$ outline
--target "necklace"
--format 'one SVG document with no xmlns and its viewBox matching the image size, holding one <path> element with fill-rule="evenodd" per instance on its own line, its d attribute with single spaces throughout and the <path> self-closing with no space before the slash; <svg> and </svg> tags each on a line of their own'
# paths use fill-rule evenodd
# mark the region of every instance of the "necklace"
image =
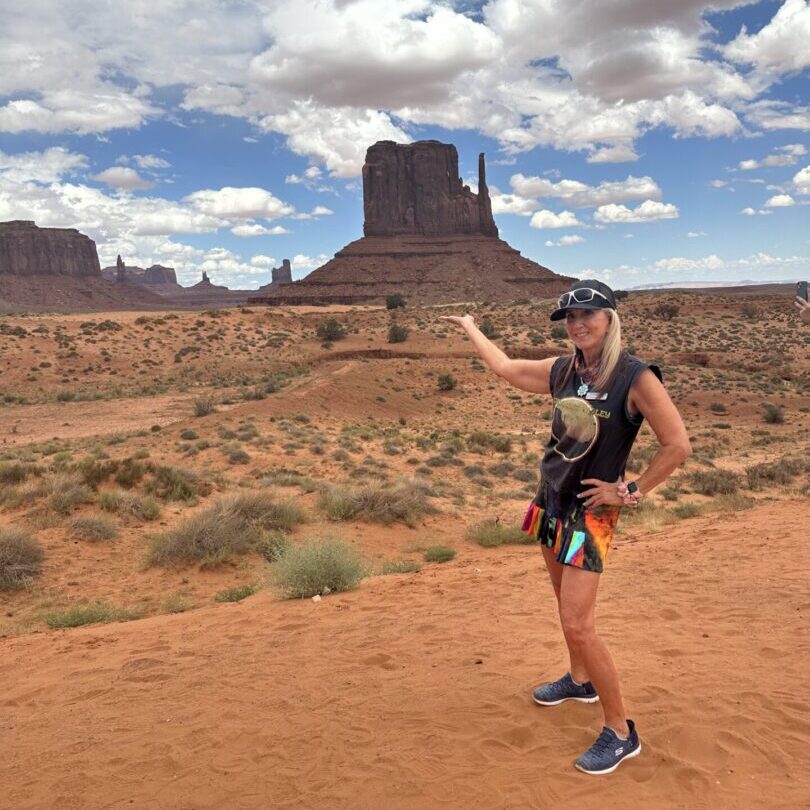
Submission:
<svg viewBox="0 0 810 810">
<path fill-rule="evenodd" d="M 587 395 L 590 389 L 593 379 L 600 364 L 598 364 L 591 368 L 577 365 L 576 371 L 581 380 L 581 384 L 577 389 L 577 395 L 583 397 Z"/>
</svg>

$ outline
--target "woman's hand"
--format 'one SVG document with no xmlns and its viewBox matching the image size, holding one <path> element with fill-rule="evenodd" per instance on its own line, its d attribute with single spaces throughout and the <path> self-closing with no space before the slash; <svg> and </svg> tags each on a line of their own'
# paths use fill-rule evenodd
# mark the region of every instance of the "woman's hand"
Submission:
<svg viewBox="0 0 810 810">
<path fill-rule="evenodd" d="M 475 326 L 473 316 L 468 313 L 462 316 L 442 316 L 439 318 L 462 326 L 466 331 L 468 327 Z"/>
<path fill-rule="evenodd" d="M 614 482 L 608 482 L 595 479 L 583 479 L 580 484 L 591 485 L 591 488 L 579 493 L 577 497 L 583 500 L 584 507 L 589 510 L 600 506 L 609 505 L 613 505 L 618 506 L 623 505 L 624 501 L 619 495 L 617 489 L 618 481 Z"/>
<path fill-rule="evenodd" d="M 799 310 L 799 318 L 806 324 L 810 324 L 810 303 L 797 295 L 794 303 Z"/>
</svg>

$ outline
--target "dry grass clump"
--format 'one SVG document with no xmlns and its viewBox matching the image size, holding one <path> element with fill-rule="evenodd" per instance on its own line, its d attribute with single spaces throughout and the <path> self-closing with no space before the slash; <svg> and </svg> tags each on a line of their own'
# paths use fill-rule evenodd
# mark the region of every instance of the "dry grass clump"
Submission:
<svg viewBox="0 0 810 810">
<path fill-rule="evenodd" d="M 443 563 L 451 560 L 456 556 L 456 552 L 454 549 L 444 546 L 437 545 L 439 546 L 431 546 L 424 551 L 424 558 L 426 562 L 430 562 Z"/>
<path fill-rule="evenodd" d="M 133 518 L 139 521 L 155 521 L 160 515 L 160 506 L 156 500 L 148 496 L 144 497 L 122 490 L 105 490 L 98 494 L 98 505 L 105 512 L 117 514 L 123 518 Z"/>
<path fill-rule="evenodd" d="M 257 590 L 255 586 L 247 585 L 243 585 L 226 589 L 215 594 L 214 601 L 222 603 L 229 602 L 236 602 L 241 601 L 249 596 L 253 595 Z"/>
<path fill-rule="evenodd" d="M 63 629 L 98 623 L 117 621 L 129 621 L 142 618 L 144 612 L 136 610 L 117 608 L 102 602 L 97 602 L 92 604 L 75 606 L 64 611 L 48 613 L 44 618 L 46 625 L 52 629 Z"/>
<path fill-rule="evenodd" d="M 188 518 L 173 529 L 150 538 L 147 562 L 152 565 L 173 565 L 199 563 L 204 567 L 216 566 L 234 555 L 247 552 L 258 547 L 268 530 L 288 530 L 304 520 L 298 505 L 290 501 L 276 502 L 267 491 L 241 493 L 224 497 L 202 512 Z"/>
<path fill-rule="evenodd" d="M 212 490 L 212 484 L 196 473 L 179 467 L 152 465 L 150 469 L 152 477 L 146 484 L 144 488 L 149 493 L 164 501 L 184 501 L 190 503 L 195 503 L 199 497 L 206 497 Z"/>
<path fill-rule="evenodd" d="M 73 536 L 81 540 L 92 542 L 107 541 L 115 539 L 118 535 L 118 530 L 115 524 L 106 517 L 100 516 L 87 515 L 76 517 L 70 521 L 69 526 Z"/>
<path fill-rule="evenodd" d="M 303 598 L 355 589 L 366 573 L 366 568 L 362 560 L 350 546 L 339 540 L 329 537 L 321 539 L 310 539 L 300 546 L 293 547 L 283 555 L 276 565 L 274 572 L 274 582 L 284 598 Z"/>
<path fill-rule="evenodd" d="M 505 526 L 494 520 L 488 519 L 469 527 L 465 533 L 465 537 L 483 547 L 496 547 L 505 544 L 530 544 L 535 542 L 533 538 L 525 533 L 517 526 Z"/>
<path fill-rule="evenodd" d="M 26 480 L 29 476 L 37 471 L 36 466 L 16 461 L 0 461 L 0 485 L 5 486 L 19 484 Z"/>
<path fill-rule="evenodd" d="M 33 577 L 40 573 L 43 556 L 42 548 L 33 536 L 23 528 L 10 526 L 0 528 L 0 591 L 20 588 L 29 584 Z"/>
<path fill-rule="evenodd" d="M 423 515 L 435 513 L 437 509 L 428 502 L 428 498 L 432 493 L 430 486 L 423 482 L 412 479 L 402 479 L 389 486 L 383 483 L 372 483 L 358 487 L 332 486 L 323 490 L 319 498 L 319 507 L 331 520 L 363 520 L 387 525 L 400 521 L 411 527 Z"/>
<path fill-rule="evenodd" d="M 688 481 L 691 487 L 696 493 L 709 496 L 734 494 L 739 488 L 741 484 L 741 477 L 737 474 L 728 470 L 716 469 L 694 471 L 688 477 Z"/>
<path fill-rule="evenodd" d="M 47 481 L 48 504 L 51 509 L 62 515 L 69 515 L 78 505 L 90 503 L 94 500 L 93 490 L 85 482 L 83 476 L 78 473 L 57 473 Z"/>
<path fill-rule="evenodd" d="M 413 560 L 397 560 L 395 561 L 389 561 L 383 564 L 380 572 L 384 575 L 395 574 L 416 573 L 421 571 L 421 565 L 417 562 Z"/>
<path fill-rule="evenodd" d="M 767 486 L 785 486 L 791 483 L 796 476 L 807 471 L 810 467 L 806 460 L 798 458 L 785 457 L 777 461 L 770 463 L 763 463 L 747 467 L 745 471 L 749 489 L 759 490 Z"/>
</svg>

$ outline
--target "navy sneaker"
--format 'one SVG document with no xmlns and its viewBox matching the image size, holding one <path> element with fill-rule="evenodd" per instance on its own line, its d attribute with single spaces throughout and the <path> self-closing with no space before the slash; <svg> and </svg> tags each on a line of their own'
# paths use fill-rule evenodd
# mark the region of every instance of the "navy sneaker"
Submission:
<svg viewBox="0 0 810 810">
<path fill-rule="evenodd" d="M 585 703 L 593 703 L 599 700 L 599 696 L 593 687 L 590 681 L 580 684 L 575 683 L 570 673 L 566 673 L 563 677 L 556 681 L 539 686 L 533 692 L 533 699 L 537 704 L 545 706 L 555 706 L 567 700 L 573 700 Z"/>
<path fill-rule="evenodd" d="M 605 726 L 593 745 L 575 761 L 575 767 L 586 773 L 595 775 L 608 774 L 614 771 L 623 760 L 635 757 L 641 752 L 641 746 L 633 720 L 626 720 L 631 733 L 627 740 L 621 740 L 613 729 Z"/>
</svg>

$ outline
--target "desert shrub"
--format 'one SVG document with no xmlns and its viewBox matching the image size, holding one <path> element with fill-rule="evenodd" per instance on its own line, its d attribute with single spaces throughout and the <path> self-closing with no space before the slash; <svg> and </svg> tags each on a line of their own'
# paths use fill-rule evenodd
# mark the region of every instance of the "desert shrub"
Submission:
<svg viewBox="0 0 810 810">
<path fill-rule="evenodd" d="M 551 327 L 550 333 L 552 338 L 557 340 L 564 339 L 568 338 L 568 333 L 566 328 L 563 324 L 557 323 Z"/>
<path fill-rule="evenodd" d="M 97 488 L 99 484 L 106 480 L 116 470 L 116 463 L 109 460 L 102 460 L 90 457 L 81 460 L 76 466 L 76 470 L 86 484 L 93 489 Z"/>
<path fill-rule="evenodd" d="M 331 318 L 316 325 L 316 334 L 321 340 L 333 342 L 342 339 L 346 336 L 346 329 L 336 318 Z"/>
<path fill-rule="evenodd" d="M 741 479 L 739 475 L 731 471 L 719 469 L 693 471 L 688 477 L 689 484 L 696 493 L 708 496 L 721 495 L 729 495 L 735 493 L 741 484 Z"/>
<path fill-rule="evenodd" d="M 112 540 L 116 538 L 118 534 L 117 528 L 113 522 L 102 516 L 96 516 L 88 515 L 74 518 L 69 522 L 69 527 L 74 537 L 85 541 L 94 542 Z"/>
<path fill-rule="evenodd" d="M 391 561 L 384 563 L 381 569 L 381 573 L 385 575 L 390 574 L 396 574 L 415 573 L 421 571 L 421 566 L 418 562 L 411 560 L 399 560 L 397 561 Z"/>
<path fill-rule="evenodd" d="M 670 302 L 660 302 L 653 310 L 653 314 L 659 318 L 666 321 L 671 320 L 679 314 L 680 309 L 678 305 Z"/>
<path fill-rule="evenodd" d="M 0 528 L 0 591 L 16 589 L 27 585 L 32 579 L 40 573 L 42 560 L 44 555 L 41 547 L 35 538 L 26 530 L 20 527 L 9 526 Z"/>
<path fill-rule="evenodd" d="M 119 465 L 116 471 L 114 479 L 118 485 L 127 488 L 131 488 L 140 483 L 144 476 L 146 471 L 145 465 L 132 458 L 125 458 Z"/>
<path fill-rule="evenodd" d="M 691 518 L 700 514 L 702 510 L 698 504 L 686 503 L 684 504 L 680 504 L 672 508 L 672 513 L 679 519 Z"/>
<path fill-rule="evenodd" d="M 393 294 L 386 297 L 386 308 L 389 310 L 400 308 L 404 308 L 406 305 L 406 299 L 400 294 Z"/>
<path fill-rule="evenodd" d="M 214 601 L 221 603 L 230 602 L 238 602 L 254 594 L 257 590 L 254 586 L 248 585 L 237 586 L 223 590 L 215 594 Z"/>
<path fill-rule="evenodd" d="M 755 320 L 761 317 L 761 311 L 753 302 L 747 302 L 742 305 L 741 310 L 743 316 L 751 320 Z"/>
<path fill-rule="evenodd" d="M 46 614 L 44 618 L 48 627 L 52 629 L 63 629 L 98 623 L 117 621 L 128 621 L 140 618 L 144 615 L 141 611 L 122 609 L 114 607 L 102 602 L 97 602 L 89 605 L 76 606 L 64 611 Z"/>
<path fill-rule="evenodd" d="M 495 434 L 485 431 L 473 431 L 467 438 L 467 446 L 470 451 L 475 452 L 483 453 L 490 449 L 501 453 L 510 453 L 512 445 L 510 436 Z"/>
<path fill-rule="evenodd" d="M 392 323 L 389 328 L 387 342 L 392 344 L 405 342 L 409 334 L 409 329 L 405 326 L 396 323 Z"/>
<path fill-rule="evenodd" d="M 203 479 L 194 472 L 177 467 L 150 465 L 150 471 L 153 477 L 146 483 L 145 488 L 147 492 L 165 501 L 179 501 L 194 502 L 199 497 L 205 497 L 213 490 L 210 482 Z"/>
<path fill-rule="evenodd" d="M 410 526 L 414 525 L 416 520 L 426 514 L 434 513 L 436 509 L 429 503 L 428 498 L 431 491 L 429 486 L 420 481 L 406 479 L 397 482 L 390 486 L 382 483 L 373 483 L 359 487 L 331 486 L 324 489 L 319 496 L 319 507 L 331 520 L 364 520 L 385 525 L 400 521 Z"/>
<path fill-rule="evenodd" d="M 73 473 L 57 473 L 50 478 L 47 483 L 48 501 L 49 507 L 60 514 L 65 515 L 70 514 L 78 505 L 92 502 L 94 498 L 94 493 L 79 474 Z"/>
<path fill-rule="evenodd" d="M 190 441 L 198 439 L 198 434 L 194 430 L 190 429 L 184 429 L 180 434 L 180 438 L 185 441 Z"/>
<path fill-rule="evenodd" d="M 211 396 L 205 396 L 207 397 L 195 398 L 193 401 L 193 413 L 195 417 L 202 417 L 210 414 L 216 412 L 215 402 Z"/>
<path fill-rule="evenodd" d="M 770 424 L 783 424 L 785 420 L 783 407 L 770 403 L 765 405 L 763 413 L 763 422 Z"/>
<path fill-rule="evenodd" d="M 450 548 L 438 545 L 440 546 L 432 546 L 426 549 L 423 555 L 426 562 L 431 562 L 442 563 L 451 560 L 456 556 L 456 551 Z"/>
<path fill-rule="evenodd" d="M 233 465 L 239 465 L 248 464 L 251 459 L 250 455 L 247 452 L 240 448 L 234 448 L 228 452 L 228 462 Z"/>
<path fill-rule="evenodd" d="M 27 479 L 28 477 L 35 469 L 32 465 L 26 464 L 16 461 L 0 461 L 0 485 L 6 486 L 20 483 Z"/>
<path fill-rule="evenodd" d="M 254 491 L 227 496 L 214 503 L 207 509 L 186 519 L 173 529 L 150 538 L 147 563 L 155 565 L 187 564 L 197 562 L 206 567 L 219 564 L 234 555 L 244 553 L 258 547 L 266 531 L 277 529 L 288 530 L 303 520 L 303 516 L 295 502 L 276 502 L 268 492 Z"/>
<path fill-rule="evenodd" d="M 709 405 L 711 412 L 719 414 L 723 414 L 727 413 L 727 409 L 724 403 L 717 402 L 713 402 Z"/>
<path fill-rule="evenodd" d="M 277 562 L 274 573 L 274 581 L 284 598 L 304 598 L 326 593 L 347 591 L 355 588 L 366 574 L 366 569 L 362 560 L 350 546 L 339 540 L 332 538 L 310 539 L 300 546 L 293 547 Z"/>
<path fill-rule="evenodd" d="M 465 533 L 465 537 L 483 547 L 495 547 L 505 544 L 529 544 L 534 542 L 533 538 L 525 533 L 517 526 L 504 526 L 494 520 L 490 519 L 478 523 L 468 528 Z"/>
<path fill-rule="evenodd" d="M 484 317 L 479 327 L 479 329 L 486 338 L 493 339 L 500 337 L 500 334 L 492 323 L 488 317 Z"/>
<path fill-rule="evenodd" d="M 438 377 L 437 381 L 438 387 L 440 391 L 449 391 L 456 388 L 457 382 L 452 374 L 443 374 Z"/>
<path fill-rule="evenodd" d="M 148 521 L 156 520 L 160 514 L 160 507 L 157 501 L 150 497 L 143 497 L 121 490 L 116 491 L 101 491 L 98 495 L 97 501 L 99 506 L 103 511 L 120 515 L 125 518 L 131 517 L 137 520 Z"/>
<path fill-rule="evenodd" d="M 266 532 L 260 541 L 257 547 L 257 551 L 269 562 L 276 562 L 283 557 L 292 546 L 292 543 L 288 536 L 281 530 L 276 529 Z"/>
<path fill-rule="evenodd" d="M 615 290 L 614 293 L 614 297 L 617 301 L 629 298 L 629 292 L 624 290 Z"/>
<path fill-rule="evenodd" d="M 747 479 L 748 489 L 759 490 L 766 486 L 784 486 L 790 484 L 796 476 L 808 469 L 808 463 L 802 459 L 786 457 L 771 463 L 763 463 L 747 467 L 745 471 Z"/>
</svg>

